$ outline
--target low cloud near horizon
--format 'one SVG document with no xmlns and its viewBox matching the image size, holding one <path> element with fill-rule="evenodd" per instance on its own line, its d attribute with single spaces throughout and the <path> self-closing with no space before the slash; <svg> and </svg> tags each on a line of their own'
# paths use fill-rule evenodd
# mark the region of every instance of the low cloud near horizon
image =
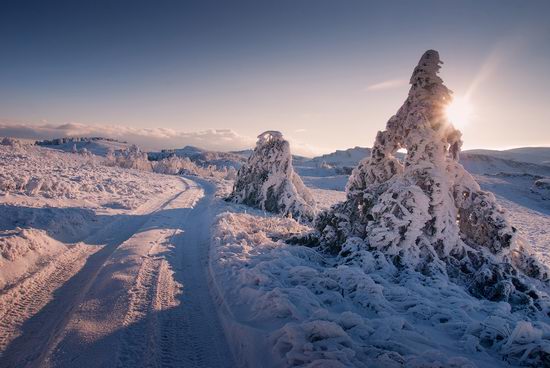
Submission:
<svg viewBox="0 0 550 368">
<path fill-rule="evenodd" d="M 228 151 L 253 148 L 257 138 L 242 135 L 230 129 L 214 129 L 192 132 L 185 132 L 164 128 L 136 128 L 118 125 L 92 125 L 77 123 L 52 124 L 48 123 L 38 124 L 7 122 L 0 121 L 0 136 L 6 136 L 24 139 L 38 140 L 68 137 L 99 137 L 110 138 L 135 144 L 146 150 L 154 150 L 180 148 L 189 145 L 211 150 Z M 310 156 L 320 153 L 316 149 L 300 142 L 294 142 L 291 138 L 294 154 Z"/>
</svg>

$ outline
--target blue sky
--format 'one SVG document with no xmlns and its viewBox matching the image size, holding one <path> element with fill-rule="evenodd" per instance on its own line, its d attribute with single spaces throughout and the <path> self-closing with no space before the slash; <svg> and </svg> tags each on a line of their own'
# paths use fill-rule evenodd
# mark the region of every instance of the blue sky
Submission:
<svg viewBox="0 0 550 368">
<path fill-rule="evenodd" d="M 245 145 L 260 132 L 269 129 L 281 130 L 302 153 L 315 153 L 356 146 L 370 146 L 376 134 L 405 99 L 408 87 L 405 83 L 422 53 L 431 48 L 438 50 L 445 63 L 441 74 L 447 86 L 460 96 L 469 93 L 474 112 L 471 121 L 463 129 L 466 148 L 502 148 L 530 145 L 550 145 L 550 114 L 546 105 L 550 99 L 550 1 L 262 1 L 20 1 L 2 1 L 0 15 L 0 118 L 3 125 L 24 124 L 34 126 L 63 124 L 125 127 L 142 131 L 161 128 L 167 131 L 190 132 L 228 128 L 244 139 L 226 142 L 229 149 Z M 176 140 L 169 145 L 186 144 Z"/>
</svg>

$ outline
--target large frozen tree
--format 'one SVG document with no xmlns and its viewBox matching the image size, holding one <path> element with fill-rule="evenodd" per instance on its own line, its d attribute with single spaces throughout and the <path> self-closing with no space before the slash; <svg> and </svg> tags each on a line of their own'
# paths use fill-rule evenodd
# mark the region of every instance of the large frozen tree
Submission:
<svg viewBox="0 0 550 368">
<path fill-rule="evenodd" d="M 232 193 L 229 198 L 233 202 L 245 204 L 268 211 L 285 215 L 290 215 L 295 218 L 307 221 L 312 221 L 315 215 L 315 202 L 311 194 L 293 168 L 289 144 L 283 137 L 281 133 L 276 131 L 266 131 L 258 136 L 256 147 L 246 163 L 239 169 Z"/>
<path fill-rule="evenodd" d="M 322 244 L 331 251 L 348 254 L 353 247 L 346 246 L 359 239 L 364 248 L 382 255 L 398 267 L 411 267 L 427 275 L 446 275 L 465 284 L 473 295 L 493 300 L 505 300 L 515 304 L 529 304 L 541 309 L 542 301 L 547 296 L 534 289 L 528 277 L 547 281 L 549 272 L 535 258 L 519 237 L 492 194 L 481 190 L 477 183 L 458 161 L 461 144 L 461 134 L 446 117 L 445 109 L 452 100 L 452 94 L 438 75 L 441 63 L 438 52 L 429 49 L 421 58 L 410 79 L 411 86 L 407 99 L 395 115 L 389 119 L 385 130 L 378 133 L 371 154 L 354 169 L 346 188 L 347 199 L 320 215 L 316 224 Z M 398 149 L 405 149 L 407 153 L 402 163 L 394 155 Z"/>
</svg>

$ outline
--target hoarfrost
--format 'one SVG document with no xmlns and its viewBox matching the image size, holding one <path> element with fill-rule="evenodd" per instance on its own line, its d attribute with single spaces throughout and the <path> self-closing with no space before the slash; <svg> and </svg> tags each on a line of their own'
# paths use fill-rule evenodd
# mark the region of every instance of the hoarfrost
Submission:
<svg viewBox="0 0 550 368">
<path fill-rule="evenodd" d="M 285 215 L 290 215 L 295 218 L 307 221 L 312 221 L 316 212 L 315 202 L 311 194 L 293 168 L 289 144 L 283 137 L 281 133 L 276 131 L 266 131 L 258 136 L 258 141 L 253 153 L 245 164 L 239 169 L 230 200 L 236 203 L 241 203 L 268 211 Z"/>
</svg>

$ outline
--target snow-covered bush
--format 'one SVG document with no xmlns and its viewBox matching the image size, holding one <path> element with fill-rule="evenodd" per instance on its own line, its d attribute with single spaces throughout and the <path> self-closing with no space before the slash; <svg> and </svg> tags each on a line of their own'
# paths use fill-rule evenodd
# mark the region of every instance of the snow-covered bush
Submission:
<svg viewBox="0 0 550 368">
<path fill-rule="evenodd" d="M 285 140 L 280 132 L 268 131 L 259 135 L 257 144 L 252 154 L 244 165 L 239 169 L 230 200 L 237 203 L 241 203 L 268 211 L 285 215 L 290 215 L 295 218 L 307 221 L 312 221 L 316 211 L 314 199 L 299 177 L 295 172 L 292 165 L 292 158 L 288 141 Z"/>
<path fill-rule="evenodd" d="M 116 166 L 124 168 L 136 169 L 141 170 L 148 171 L 152 171 L 152 167 L 151 163 L 148 159 L 147 153 L 142 151 L 138 146 L 133 145 L 128 148 L 123 150 L 114 151 L 111 149 L 108 150 L 106 158 L 106 164 L 110 166 Z"/>
<path fill-rule="evenodd" d="M 446 275 L 466 286 L 470 293 L 481 298 L 510 302 L 515 308 L 530 307 L 534 311 L 550 312 L 549 296 L 538 289 L 530 276 L 547 282 L 549 275 L 548 270 L 537 261 L 526 244 L 522 243 L 492 194 L 481 190 L 476 181 L 457 161 L 462 143 L 460 134 L 446 117 L 445 108 L 452 100 L 451 93 L 438 75 L 441 63 L 437 51 L 429 50 L 423 55 L 410 80 L 411 86 L 407 100 L 394 116 L 387 122 L 386 130 L 378 133 L 370 157 L 365 159 L 354 169 L 346 188 L 347 200 L 320 215 L 316 224 L 322 246 L 334 252 L 345 252 L 346 259 L 353 255 L 346 243 L 361 238 L 361 248 L 384 256 L 399 269 L 413 269 L 427 276 Z M 407 153 L 403 163 L 395 157 L 396 151 L 405 148 Z"/>
<path fill-rule="evenodd" d="M 198 165 L 187 157 L 181 157 L 174 155 L 160 160 L 152 162 L 152 168 L 155 173 L 174 175 L 182 174 L 200 176 L 198 177 L 222 180 L 234 180 L 236 177 L 236 170 L 232 167 L 224 167 L 220 169 L 213 165 L 211 165 L 204 167 Z"/>
<path fill-rule="evenodd" d="M 19 140 L 15 138 L 9 137 L 3 137 L 0 141 L 0 145 L 4 146 L 8 146 L 13 148 L 18 149 L 23 147 L 23 143 Z"/>
</svg>

